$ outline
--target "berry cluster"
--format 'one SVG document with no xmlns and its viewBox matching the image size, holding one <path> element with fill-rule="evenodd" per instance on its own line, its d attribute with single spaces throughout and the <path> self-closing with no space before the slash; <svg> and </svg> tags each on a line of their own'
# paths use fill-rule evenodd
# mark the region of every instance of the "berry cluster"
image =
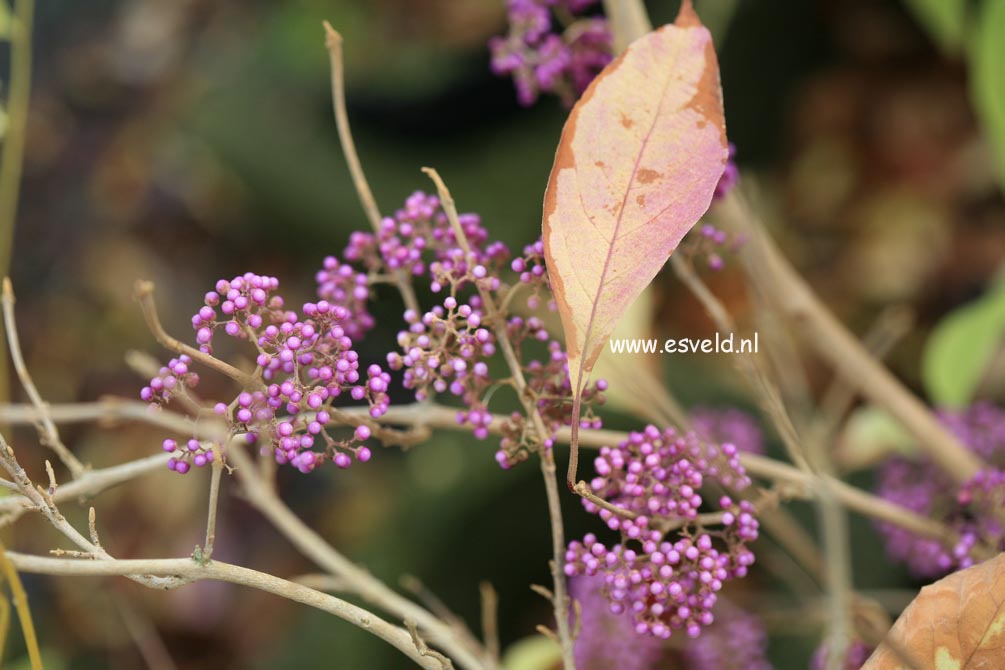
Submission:
<svg viewBox="0 0 1005 670">
<path fill-rule="evenodd" d="M 579 603 L 579 617 L 580 634 L 575 638 L 574 651 L 575 662 L 577 670 L 607 670 L 611 668 L 622 670 L 651 670 L 658 666 L 663 656 L 663 644 L 661 640 L 648 636 L 643 637 L 635 634 L 631 621 L 627 617 L 612 615 L 603 590 L 603 578 L 580 576 L 570 580 L 569 587 L 570 596 Z"/>
<path fill-rule="evenodd" d="M 525 246 L 523 256 L 515 258 L 511 264 L 512 271 L 518 274 L 521 285 L 530 288 L 531 294 L 526 301 L 527 307 L 532 310 L 540 309 L 543 294 L 548 296 L 546 303 L 548 311 L 553 312 L 557 311 L 557 304 L 551 296 L 549 279 L 546 270 L 543 241 L 539 238 L 535 243 Z"/>
<path fill-rule="evenodd" d="M 342 257 L 348 262 L 359 263 L 372 273 L 404 271 L 415 277 L 428 277 L 433 292 L 437 293 L 452 284 L 462 285 L 465 281 L 482 280 L 491 283 L 500 268 L 510 255 L 508 248 L 500 242 L 489 242 L 489 235 L 477 214 L 469 213 L 458 215 L 458 221 L 471 250 L 471 258 L 467 257 L 437 197 L 417 190 L 407 198 L 402 208 L 396 211 L 394 216 L 384 218 L 377 233 L 354 232 Z"/>
<path fill-rule="evenodd" d="M 350 309 L 323 300 L 305 303 L 300 313 L 285 309 L 284 299 L 274 293 L 280 283 L 274 278 L 249 273 L 229 280 L 220 280 L 204 298 L 204 306 L 191 318 L 201 352 L 211 355 L 214 335 L 220 331 L 233 338 L 252 342 L 257 352 L 254 388 L 243 389 L 231 403 L 216 403 L 212 411 L 227 422 L 233 434 L 245 433 L 249 442 L 261 444 L 262 453 L 271 453 L 279 464 L 290 464 L 306 474 L 329 459 L 342 469 L 351 466 L 353 456 L 360 461 L 368 461 L 372 453 L 361 443 L 371 436 L 369 427 L 361 425 L 349 436 L 338 439 L 329 433 L 333 401 L 347 393 L 355 401 L 368 401 L 372 418 L 383 416 L 389 405 L 388 389 L 391 377 L 377 365 L 370 365 L 363 380 L 359 357 L 343 324 L 353 322 Z M 140 395 L 145 399 L 162 405 L 180 385 L 194 387 L 198 380 L 188 369 L 191 359 L 183 357 L 171 361 Z M 183 450 L 172 440 L 165 440 L 164 449 L 174 454 L 168 467 L 184 475 L 192 465 L 202 466 L 213 459 L 213 446 L 203 446 L 193 438 Z"/>
<path fill-rule="evenodd" d="M 400 350 L 386 355 L 389 369 L 402 372 L 402 386 L 413 391 L 417 400 L 424 401 L 439 393 L 455 396 L 463 406 L 457 416 L 460 425 L 470 425 L 478 439 L 487 438 L 492 417 L 486 405 L 493 386 L 500 382 L 490 377 L 489 361 L 497 353 L 496 319 L 505 319 L 503 326 L 521 361 L 535 345 L 545 355 L 520 364 L 549 435 L 539 436 L 524 416 L 516 412 L 505 422 L 497 460 L 505 468 L 522 460 L 543 441 L 548 447 L 555 432 L 571 423 L 571 395 L 566 356 L 561 344 L 550 336 L 541 317 L 487 313 L 483 293 L 499 304 L 506 304 L 507 292 L 518 289 L 504 285 L 499 278 L 512 253 L 502 242 L 491 241 L 477 214 L 460 214 L 457 219 L 465 239 L 463 245 L 436 197 L 417 190 L 393 216 L 384 219 L 378 234 L 354 233 L 342 261 L 326 260 L 326 269 L 336 270 L 342 283 L 337 286 L 348 297 L 348 284 L 362 285 L 349 263 L 361 264 L 373 276 L 404 270 L 414 279 L 423 279 L 433 293 L 445 296 L 423 314 L 411 309 L 404 313 L 405 328 L 396 336 Z M 524 255 L 509 264 L 518 277 L 517 287 L 529 286 L 533 291 L 526 303 L 531 310 L 539 308 L 548 288 L 543 256 L 543 246 L 540 241 L 524 249 Z M 599 428 L 599 422 L 589 406 L 603 402 L 604 380 L 599 380 L 585 389 L 582 426 Z M 554 309 L 554 301 L 548 297 L 548 307 Z M 332 272 L 322 271 L 327 281 Z M 355 310 L 365 309 L 365 301 Z"/>
<path fill-rule="evenodd" d="M 348 317 L 342 324 L 346 334 L 351 338 L 358 340 L 374 327 L 375 323 L 367 308 L 369 297 L 369 279 L 366 273 L 358 272 L 349 264 L 333 256 L 329 256 L 324 259 L 322 269 L 316 273 L 317 290 L 319 298 L 329 303 L 341 306 L 348 310 Z M 361 235 L 354 232 L 354 237 Z"/>
<path fill-rule="evenodd" d="M 710 532 L 697 523 L 698 512 L 704 502 L 699 489 L 711 480 L 728 489 L 741 490 L 751 483 L 738 459 L 735 444 L 705 444 L 693 433 L 679 434 L 670 427 L 662 431 L 650 425 L 642 432 L 635 432 L 616 447 L 604 447 L 594 463 L 598 476 L 591 481 L 592 490 L 621 512 L 617 513 L 584 499 L 584 507 L 604 520 L 610 529 L 620 532 L 621 542 L 609 548 L 591 534 L 569 545 L 566 555 L 566 575 L 602 576 L 611 611 L 629 616 L 637 633 L 667 639 L 673 630 L 682 629 L 693 638 L 714 620 L 712 609 L 726 580 L 745 576 L 755 557 L 746 545 L 757 538 L 759 525 L 750 503 L 722 495 L 718 501 L 721 528 Z M 662 530 L 669 526 L 681 528 L 675 540 Z"/>
<path fill-rule="evenodd" d="M 704 631 L 699 638 L 688 641 L 684 648 L 685 670 L 772 670 L 772 666 L 767 657 L 768 636 L 764 624 L 760 619 L 728 602 L 723 602 L 718 605 L 716 621 Z M 855 666 L 856 670 L 861 666 Z"/>
<path fill-rule="evenodd" d="M 884 539 L 889 555 L 896 560 L 906 562 L 912 573 L 919 577 L 936 577 L 974 564 L 972 549 L 979 544 L 1005 550 L 1005 526 L 1002 522 L 1002 510 L 1005 503 L 1005 472 L 998 468 L 1005 466 L 1005 411 L 989 404 L 981 403 L 962 411 L 940 413 L 940 419 L 966 446 L 990 464 L 989 469 L 978 473 L 973 479 L 958 487 L 932 462 L 922 457 L 914 459 L 898 456 L 887 461 L 878 472 L 877 493 L 882 497 L 918 513 L 942 521 L 956 531 L 960 539 L 954 547 L 946 548 L 938 540 L 918 536 L 898 526 L 882 522 L 876 524 Z"/>
<path fill-rule="evenodd" d="M 845 662 L 843 666 L 843 670 L 859 670 L 864 664 L 872 653 L 874 649 L 861 640 L 853 640 L 847 649 L 845 657 Z M 825 641 L 814 653 L 810 665 L 811 670 L 824 670 L 827 666 L 827 655 L 829 647 Z"/>
<path fill-rule="evenodd" d="M 724 198 L 735 187 L 739 180 L 740 175 L 738 166 L 735 159 L 736 155 L 736 147 L 731 141 L 728 145 L 728 156 L 724 171 L 720 178 L 713 193 L 713 201 L 720 200 Z"/>
<path fill-rule="evenodd" d="M 492 56 L 491 67 L 496 75 L 513 77 L 519 103 L 526 106 L 533 104 L 542 91 L 558 95 L 567 106 L 571 106 L 601 70 L 612 60 L 613 40 L 607 21 L 599 17 L 582 16 L 597 0 L 508 0 L 509 31 L 507 35 L 493 38 L 489 43 Z M 560 24 L 561 32 L 556 32 L 556 23 Z"/>
<path fill-rule="evenodd" d="M 574 648 L 576 667 L 581 670 L 654 670 L 658 668 L 674 668 L 678 670 L 773 670 L 767 656 L 768 637 L 763 622 L 727 601 L 718 603 L 716 621 L 705 629 L 699 638 L 686 639 L 672 650 L 659 638 L 636 635 L 629 618 L 611 613 L 604 591 L 603 578 L 580 576 L 570 580 L 570 594 L 578 603 L 580 633 L 576 638 Z"/>
<path fill-rule="evenodd" d="M 695 260 L 701 260 L 705 266 L 714 271 L 719 271 L 725 268 L 724 255 L 736 253 L 746 243 L 746 238 L 742 235 L 732 235 L 710 224 L 704 224 L 699 227 L 695 227 L 685 238 L 677 251 Z"/>
<path fill-rule="evenodd" d="M 534 358 L 523 364 L 522 369 L 529 389 L 536 399 L 536 407 L 547 432 L 543 443 L 546 448 L 553 447 L 555 435 L 560 428 L 571 426 L 573 418 L 571 401 L 572 387 L 569 376 L 567 355 L 560 343 L 552 338 L 540 318 L 513 316 L 507 322 L 507 334 L 523 361 L 523 354 L 530 344 L 547 343 L 541 360 Z M 505 469 L 526 459 L 538 439 L 535 428 L 523 414 L 515 413 L 503 424 L 503 437 L 496 455 L 497 462 Z M 593 407 L 605 403 L 604 391 L 608 388 L 606 380 L 599 379 L 588 384 L 584 389 L 581 400 L 583 409 L 580 418 L 580 428 L 599 429 L 602 425 L 600 418 L 593 413 Z"/>
<path fill-rule="evenodd" d="M 190 370 L 191 358 L 186 355 L 182 355 L 177 358 L 172 358 L 166 367 L 161 367 L 156 376 L 151 379 L 148 386 L 142 388 L 140 394 L 141 399 L 155 407 L 166 404 L 172 400 L 176 395 L 183 394 L 189 389 L 196 387 L 199 382 L 199 375 Z"/>
<path fill-rule="evenodd" d="M 764 438 L 758 422 L 749 414 L 739 409 L 728 408 L 695 407 L 690 409 L 689 414 L 694 431 L 707 442 L 733 444 L 741 452 L 763 455 L 765 451 Z"/>
<path fill-rule="evenodd" d="M 195 438 L 188 440 L 184 448 L 181 448 L 175 439 L 165 439 L 161 445 L 164 451 L 173 455 L 168 461 L 168 468 L 180 474 L 186 474 L 192 465 L 203 467 L 214 460 L 214 451 L 212 446 L 204 445 Z"/>
</svg>

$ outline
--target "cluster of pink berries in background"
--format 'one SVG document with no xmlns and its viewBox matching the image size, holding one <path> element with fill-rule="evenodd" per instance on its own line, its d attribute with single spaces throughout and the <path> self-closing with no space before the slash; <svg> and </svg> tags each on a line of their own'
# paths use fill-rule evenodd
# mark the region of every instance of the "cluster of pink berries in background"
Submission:
<svg viewBox="0 0 1005 670">
<path fill-rule="evenodd" d="M 684 663 L 682 670 L 773 670 L 767 656 L 768 636 L 764 624 L 760 619 L 727 601 L 717 604 L 716 621 L 704 630 L 700 637 L 687 641 L 683 649 Z M 861 666 L 856 665 L 855 670 Z"/>
<path fill-rule="evenodd" d="M 873 652 L 874 648 L 859 640 L 853 640 L 846 651 L 845 662 L 841 670 L 859 670 L 865 663 Z M 815 651 L 811 661 L 810 670 L 825 670 L 827 666 L 827 657 L 829 646 L 826 642 Z"/>
<path fill-rule="evenodd" d="M 644 431 L 631 433 L 629 438 L 615 447 L 603 447 L 594 462 L 597 475 L 591 482 L 591 490 L 621 512 L 617 513 L 584 499 L 584 507 L 604 520 L 609 528 L 620 533 L 621 542 L 609 547 L 590 534 L 581 542 L 571 541 L 566 554 L 566 575 L 601 576 L 612 613 L 629 616 L 637 633 L 667 639 L 674 630 L 682 629 L 693 638 L 714 621 L 712 609 L 726 580 L 745 576 L 755 557 L 746 545 L 757 539 L 759 525 L 749 501 L 736 502 L 724 494 L 718 501 L 721 529 L 715 533 L 718 543 L 696 523 L 699 508 L 705 503 L 699 489 L 710 481 L 737 492 L 751 483 L 738 459 L 735 444 L 706 444 L 693 433 L 679 434 L 671 428 L 662 430 L 648 425 Z M 679 531 L 675 541 L 663 529 L 667 523 Z"/>
<path fill-rule="evenodd" d="M 962 486 L 957 486 L 931 461 L 920 455 L 913 458 L 898 456 L 890 459 L 879 469 L 876 491 L 881 497 L 923 515 L 943 522 L 956 531 L 960 541 L 953 547 L 947 548 L 937 540 L 916 535 L 896 525 L 880 522 L 876 525 L 886 544 L 887 552 L 893 559 L 905 562 L 912 573 L 919 577 L 935 577 L 972 565 L 975 561 L 971 550 L 979 544 L 998 550 L 1005 550 L 1005 527 L 1001 519 L 1001 510 L 1005 508 L 1005 473 L 1000 468 L 1005 467 L 1005 411 L 987 403 L 980 403 L 961 411 L 940 413 L 940 420 L 969 448 L 989 464 L 989 469 L 978 473 L 973 479 Z"/>
<path fill-rule="evenodd" d="M 493 72 L 501 76 L 512 76 L 520 105 L 530 106 L 544 92 L 558 95 L 567 106 L 571 106 L 596 76 L 613 59 L 613 38 L 607 21 L 603 17 L 583 16 L 598 0 L 509 0 L 507 4 L 509 24 L 508 35 L 492 38 L 489 43 L 492 56 L 491 65 Z"/>
<path fill-rule="evenodd" d="M 729 601 L 720 601 L 717 605 L 716 620 L 697 638 L 686 638 L 671 648 L 658 637 L 637 635 L 629 618 L 611 613 L 604 591 L 603 578 L 579 576 L 570 580 L 570 594 L 578 603 L 580 633 L 576 638 L 574 648 L 576 667 L 580 670 L 653 670 L 673 668 L 677 670 L 773 670 L 767 656 L 768 635 L 760 619 L 744 611 Z"/>
<path fill-rule="evenodd" d="M 758 422 L 748 413 L 736 408 L 718 408 L 697 406 L 690 408 L 688 413 L 693 430 L 705 441 L 719 444 L 726 443 L 733 444 L 741 452 L 761 455 L 765 453 L 764 438 Z"/>
<path fill-rule="evenodd" d="M 518 274 L 522 286 L 529 289 L 530 293 L 526 300 L 527 307 L 532 310 L 538 310 L 544 301 L 549 312 L 557 312 L 557 304 L 552 296 L 544 258 L 544 247 L 543 240 L 539 239 L 532 244 L 524 247 L 523 256 L 515 258 L 511 264 L 512 271 Z"/>
</svg>

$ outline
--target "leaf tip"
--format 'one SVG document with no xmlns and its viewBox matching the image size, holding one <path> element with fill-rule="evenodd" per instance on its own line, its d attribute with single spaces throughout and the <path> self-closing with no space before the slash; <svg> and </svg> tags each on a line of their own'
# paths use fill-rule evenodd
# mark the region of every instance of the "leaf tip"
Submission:
<svg viewBox="0 0 1005 670">
<path fill-rule="evenodd" d="M 677 17 L 674 23 L 676 26 L 685 28 L 688 27 L 702 26 L 700 19 L 694 9 L 692 0 L 682 0 L 681 6 Z"/>
</svg>

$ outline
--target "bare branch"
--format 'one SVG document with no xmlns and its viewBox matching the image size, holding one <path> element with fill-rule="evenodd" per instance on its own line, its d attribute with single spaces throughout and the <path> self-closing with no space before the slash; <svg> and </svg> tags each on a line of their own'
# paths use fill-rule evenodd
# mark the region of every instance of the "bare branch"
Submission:
<svg viewBox="0 0 1005 670">
<path fill-rule="evenodd" d="M 920 447 L 948 474 L 960 482 L 968 480 L 982 467 L 980 459 L 939 423 L 928 409 L 891 373 L 870 354 L 820 302 L 806 283 L 787 262 L 762 229 L 745 201 L 734 190 L 716 210 L 728 227 L 747 232 L 749 240 L 741 251 L 750 278 L 797 327 L 806 342 L 850 384 L 876 405 L 884 408 L 904 426 L 918 441 Z"/>
<path fill-rule="evenodd" d="M 326 36 L 326 46 L 329 52 L 330 60 L 333 110 L 340 140 L 349 170 L 360 201 L 366 215 L 374 232 L 380 234 L 381 218 L 379 209 L 364 173 L 357 153 L 349 124 L 345 98 L 343 50 L 341 35 L 325 20 L 323 24 Z M 419 312 L 419 304 L 414 292 L 409 276 L 403 269 L 397 269 L 392 274 L 394 282 L 402 296 L 406 308 Z"/>
<path fill-rule="evenodd" d="M 164 330 L 158 315 L 154 298 L 154 282 L 139 280 L 135 283 L 134 296 L 139 303 L 145 320 L 151 332 L 159 343 L 167 349 L 179 354 L 184 354 L 206 366 L 234 380 L 246 388 L 257 388 L 261 386 L 261 382 L 251 375 L 247 374 L 225 362 L 180 341 L 170 335 Z"/>
<path fill-rule="evenodd" d="M 445 651 L 463 667 L 473 669 L 484 667 L 478 656 L 457 640 L 454 631 L 422 607 L 400 595 L 345 557 L 308 526 L 285 505 L 260 474 L 237 439 L 228 446 L 228 461 L 234 465 L 235 473 L 245 490 L 249 502 L 271 522 L 273 526 L 302 553 L 332 575 L 344 580 L 351 590 L 375 606 L 401 619 L 414 621 L 433 643 Z"/>
<path fill-rule="evenodd" d="M 553 556 L 551 567 L 553 583 L 553 604 L 559 638 L 561 642 L 564 670 L 575 670 L 572 638 L 569 623 L 570 604 L 561 565 L 565 551 L 564 529 L 556 478 L 556 473 L 553 450 L 543 446 L 543 440 L 549 434 L 525 378 L 522 365 L 515 351 L 506 328 L 506 321 L 500 313 L 492 293 L 479 284 L 478 289 L 489 321 L 494 331 L 499 348 L 512 376 L 520 402 L 535 428 L 541 447 L 539 451 L 541 472 L 544 479 L 552 534 Z M 424 166 L 423 170 L 435 184 L 442 206 L 459 244 L 468 257 L 471 253 L 470 244 L 460 223 L 455 203 L 445 184 L 435 169 Z M 575 447 L 571 456 L 570 472 L 574 472 Z"/>
<path fill-rule="evenodd" d="M 63 443 L 56 427 L 48 413 L 47 405 L 40 395 L 26 366 L 21 349 L 14 311 L 15 298 L 10 280 L 7 276 L 3 279 L 2 300 L 3 318 L 8 342 L 8 346 L 17 376 L 36 411 L 40 427 L 39 432 L 42 443 L 52 450 L 75 478 L 79 477 L 86 468 Z"/>
<path fill-rule="evenodd" d="M 22 572 L 68 576 L 125 576 L 138 579 L 143 575 L 187 583 L 204 580 L 214 580 L 246 586 L 266 592 L 325 611 L 351 623 L 379 637 L 401 651 L 425 670 L 442 670 L 442 664 L 434 658 L 422 655 L 416 650 L 412 638 L 406 630 L 391 624 L 368 611 L 338 598 L 274 576 L 247 568 L 215 561 L 202 563 L 189 559 L 158 559 L 85 561 L 44 557 L 8 551 L 7 556 L 13 565 Z"/>
<path fill-rule="evenodd" d="M 481 615 L 483 638 L 485 643 L 487 658 L 491 663 L 493 667 L 498 667 L 499 663 L 500 645 L 498 626 L 498 594 L 490 582 L 484 581 L 480 583 L 481 605 Z"/>
</svg>

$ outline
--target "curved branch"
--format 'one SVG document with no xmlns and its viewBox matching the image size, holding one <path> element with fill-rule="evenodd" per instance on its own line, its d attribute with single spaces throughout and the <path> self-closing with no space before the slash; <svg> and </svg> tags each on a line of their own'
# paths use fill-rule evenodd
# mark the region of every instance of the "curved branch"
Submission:
<svg viewBox="0 0 1005 670">
<path fill-rule="evenodd" d="M 432 656 L 424 655 L 416 647 L 410 634 L 405 629 L 391 624 L 366 610 L 336 597 L 281 578 L 240 566 L 212 561 L 201 563 L 191 559 L 104 560 L 100 561 L 44 557 L 7 551 L 7 558 L 20 572 L 65 576 L 135 576 L 146 575 L 173 578 L 187 582 L 214 580 L 246 586 L 282 597 L 330 613 L 363 629 L 386 641 L 426 670 L 442 670 L 442 664 Z"/>
</svg>

